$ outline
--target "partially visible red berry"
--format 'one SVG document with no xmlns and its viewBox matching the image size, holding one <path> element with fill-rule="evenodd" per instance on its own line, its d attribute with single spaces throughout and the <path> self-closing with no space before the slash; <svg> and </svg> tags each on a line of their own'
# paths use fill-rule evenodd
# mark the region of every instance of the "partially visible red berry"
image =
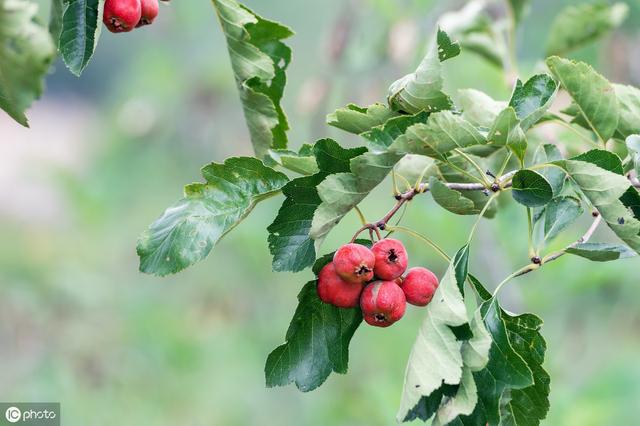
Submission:
<svg viewBox="0 0 640 426">
<path fill-rule="evenodd" d="M 387 327 L 401 319 L 405 312 L 406 306 L 406 298 L 401 288 L 394 281 L 375 281 L 364 288 L 360 300 L 360 305 L 364 319 L 368 324 L 379 327 Z"/>
<path fill-rule="evenodd" d="M 106 0 L 104 5 L 103 22 L 110 31 L 115 33 L 131 31 L 138 23 L 141 17 L 141 4 L 140 0 Z"/>
<path fill-rule="evenodd" d="M 407 253 L 403 245 L 400 241 L 393 239 L 384 239 L 375 243 L 371 249 L 375 256 L 375 265 L 374 272 L 377 277 L 384 280 L 393 280 L 401 276 L 406 270 L 408 263 L 408 258 Z"/>
<path fill-rule="evenodd" d="M 400 285 L 406 297 L 408 303 L 418 306 L 425 306 L 431 301 L 436 290 L 439 284 L 438 278 L 434 273 L 427 269 L 422 267 L 416 267 L 410 269 Z"/>
<path fill-rule="evenodd" d="M 139 27 L 149 25 L 154 21 L 157 16 L 159 12 L 159 5 L 158 0 L 141 0 L 141 18 L 135 27 Z"/>
<path fill-rule="evenodd" d="M 363 287 L 363 283 L 353 283 L 345 281 L 336 273 L 334 265 L 331 262 L 322 268 L 318 276 L 317 292 L 320 298 L 323 302 L 344 308 L 350 308 L 358 306 L 360 297 Z"/>
<path fill-rule="evenodd" d="M 353 243 L 349 243 L 342 246 L 335 252 L 333 260 L 337 274 L 345 280 L 351 282 L 363 283 L 369 281 L 373 278 L 374 271 L 375 257 L 372 251 L 365 246 Z"/>
</svg>

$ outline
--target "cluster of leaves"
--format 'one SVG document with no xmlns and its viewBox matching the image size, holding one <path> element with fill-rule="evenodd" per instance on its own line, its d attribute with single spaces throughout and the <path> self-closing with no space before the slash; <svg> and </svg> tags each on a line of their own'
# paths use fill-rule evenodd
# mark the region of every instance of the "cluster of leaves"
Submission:
<svg viewBox="0 0 640 426">
<path fill-rule="evenodd" d="M 559 57 L 599 37 L 618 25 L 626 13 L 625 5 L 590 5 L 567 8 L 552 25 L 545 64 L 548 71 L 515 83 L 510 98 L 502 102 L 471 88 L 452 96 L 445 91 L 442 63 L 457 57 L 465 48 L 508 70 L 512 66 L 500 27 L 512 31 L 525 18 L 529 1 L 508 0 L 506 24 L 495 25 L 487 11 L 490 1 L 477 0 L 443 17 L 428 46 L 426 55 L 413 72 L 391 83 L 386 101 L 364 107 L 350 104 L 328 115 L 327 124 L 361 137 L 364 146 L 347 149 L 330 138 L 293 150 L 287 148 L 288 122 L 280 104 L 292 51 L 283 41 L 293 34 L 288 27 L 262 18 L 235 0 L 212 0 L 227 42 L 232 66 L 256 156 L 232 158 L 202 167 L 203 182 L 186 185 L 183 198 L 169 208 L 142 234 L 137 247 L 142 272 L 159 275 L 173 274 L 205 258 L 220 238 L 240 223 L 260 200 L 282 193 L 285 199 L 267 232 L 274 270 L 298 272 L 311 267 L 316 275 L 332 256 L 317 257 L 326 235 L 392 173 L 414 195 L 428 191 L 439 206 L 455 215 L 496 215 L 494 198 L 505 191 L 528 211 L 531 255 L 537 267 L 558 255 L 539 256 L 549 243 L 587 211 L 596 213 L 620 239 L 620 243 L 596 243 L 580 240 L 561 251 L 597 261 L 608 261 L 640 254 L 640 197 L 634 180 L 640 170 L 640 89 L 611 83 L 588 65 Z M 409 357 L 398 420 L 433 419 L 433 424 L 490 425 L 506 424 L 537 425 L 548 412 L 549 376 L 542 367 L 546 346 L 540 332 L 542 321 L 533 314 L 512 315 L 501 308 L 497 299 L 468 270 L 469 242 L 453 257 L 430 306 Z M 28 0 L 0 0 L 0 106 L 25 125 L 24 109 L 42 92 L 41 80 L 55 52 L 54 39 L 70 71 L 80 74 L 93 54 L 100 31 L 102 0 L 53 0 L 50 34 L 32 19 L 35 12 Z M 268 387 L 294 383 L 302 392 L 317 388 L 334 372 L 347 372 L 349 343 L 362 320 L 360 310 L 336 308 L 319 301 L 313 280 L 304 285 L 284 343 L 268 356 L 265 371 Z M 553 123 L 572 129 L 592 149 L 567 158 L 557 146 L 532 137 L 537 126 Z M 572 103 L 559 114 L 550 109 L 559 90 L 565 91 Z"/>
</svg>

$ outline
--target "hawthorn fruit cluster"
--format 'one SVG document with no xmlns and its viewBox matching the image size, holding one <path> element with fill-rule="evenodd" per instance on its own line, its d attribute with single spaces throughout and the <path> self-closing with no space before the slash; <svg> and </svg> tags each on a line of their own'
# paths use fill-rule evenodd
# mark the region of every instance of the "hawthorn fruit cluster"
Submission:
<svg viewBox="0 0 640 426">
<path fill-rule="evenodd" d="M 136 28 L 152 24 L 159 12 L 159 0 L 106 0 L 104 7 L 103 22 L 108 29 L 113 33 L 128 32 Z"/>
<path fill-rule="evenodd" d="M 431 300 L 438 286 L 438 279 L 434 273 L 423 267 L 415 267 L 407 270 L 408 256 L 405 248 L 400 241 L 388 238 L 377 241 L 370 249 L 364 245 L 353 243 L 343 245 L 334 254 L 333 261 L 324 266 L 318 275 L 317 290 L 321 301 L 343 308 L 352 308 L 360 306 L 364 319 L 368 324 L 379 327 L 388 327 L 402 318 L 405 312 L 407 303 L 419 306 L 426 306 Z"/>
</svg>

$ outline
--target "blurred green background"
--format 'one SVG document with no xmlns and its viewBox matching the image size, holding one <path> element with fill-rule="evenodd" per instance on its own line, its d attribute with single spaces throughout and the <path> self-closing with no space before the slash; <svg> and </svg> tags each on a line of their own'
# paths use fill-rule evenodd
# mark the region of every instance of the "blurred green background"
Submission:
<svg viewBox="0 0 640 426">
<path fill-rule="evenodd" d="M 137 273 L 136 236 L 181 194 L 183 184 L 198 180 L 200 166 L 233 155 L 250 155 L 250 146 L 223 39 L 208 1 L 174 1 L 162 8 L 155 25 L 122 36 L 104 32 L 95 58 L 80 80 L 72 76 L 59 61 L 47 81 L 48 91 L 29 113 L 32 129 L 23 129 L 0 113 L 0 401 L 61 401 L 64 425 L 392 425 L 398 405 L 406 360 L 423 314 L 411 307 L 404 320 L 388 330 L 362 326 L 352 341 L 349 375 L 332 375 L 321 388 L 304 395 L 293 387 L 265 389 L 263 367 L 267 354 L 283 340 L 300 289 L 312 273 L 272 273 L 265 229 L 274 218 L 281 199 L 277 197 L 259 205 L 251 216 L 219 244 L 208 259 L 174 277 L 158 278 Z M 542 317 L 548 346 L 546 366 L 552 377 L 551 408 L 545 425 L 638 425 L 636 410 L 640 407 L 640 301 L 637 259 L 602 264 L 568 256 L 510 284 L 502 295 L 503 304 L 514 312 L 532 311 Z M 453 1 L 326 0 L 321 2 L 247 1 L 259 14 L 289 24 L 298 34 L 289 41 L 294 52 L 284 104 L 290 118 L 292 147 L 330 135 L 345 145 L 357 143 L 355 138 L 323 125 L 325 114 L 349 102 L 364 104 L 384 99 L 388 84 L 414 68 L 438 16 L 465 3 Z M 472 250 L 472 271 L 490 287 L 527 261 L 525 211 L 504 197 L 498 218 L 484 222 Z M 640 85 L 640 2 L 634 1 L 624 27 L 601 43 L 576 54 L 616 81 Z M 446 214 L 428 196 L 412 202 L 403 222 L 436 240 L 451 253 L 464 242 L 473 219 Z M 551 20 L 568 1 L 537 0 L 518 35 L 520 61 L 525 78 L 538 66 Z M 510 93 L 500 72 L 469 52 L 446 64 L 449 91 L 472 86 L 504 100 Z M 428 265 L 441 274 L 446 266 L 427 247 L 405 237 L 413 265 Z M 391 206 L 388 182 L 362 204 L 368 218 L 381 217 Z M 325 252 L 346 240 L 356 225 L 356 218 L 349 215 L 324 244 Z M 570 243 L 582 233 L 590 219 L 584 218 L 556 246 Z M 47 1 L 41 0 L 42 17 L 47 18 Z M 593 241 L 612 238 L 603 230 Z M 336 61 L 336 46 L 345 43 Z"/>
</svg>

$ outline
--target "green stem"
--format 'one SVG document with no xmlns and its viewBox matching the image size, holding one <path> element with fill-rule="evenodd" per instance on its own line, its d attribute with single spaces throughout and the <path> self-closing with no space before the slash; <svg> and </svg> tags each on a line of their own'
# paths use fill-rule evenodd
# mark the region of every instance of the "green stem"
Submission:
<svg viewBox="0 0 640 426">
<path fill-rule="evenodd" d="M 409 228 L 402 226 L 393 226 L 395 227 L 387 228 L 391 231 L 400 231 L 412 236 L 420 240 L 428 245 L 438 253 L 442 258 L 448 262 L 452 259 L 447 255 L 445 251 L 439 247 L 436 243 L 427 237 Z"/>
<path fill-rule="evenodd" d="M 497 198 L 499 192 L 497 192 L 492 195 L 487 202 L 479 214 L 479 215 L 471 229 L 468 240 L 468 243 L 470 243 L 475 233 L 477 227 L 480 221 L 481 220 L 493 201 Z"/>
<path fill-rule="evenodd" d="M 354 209 L 356 212 L 360 220 L 362 225 L 364 225 L 368 223 L 363 213 L 359 207 L 355 205 Z"/>
<path fill-rule="evenodd" d="M 531 208 L 527 207 L 526 208 L 527 213 L 528 233 L 528 247 L 529 257 L 532 258 L 536 256 L 536 252 L 533 246 L 533 224 L 531 212 Z"/>
<path fill-rule="evenodd" d="M 508 276 L 501 282 L 498 285 L 495 289 L 492 295 L 492 298 L 495 298 L 504 285 L 508 282 L 514 278 L 525 274 L 539 268 L 541 266 L 537 264 L 529 264 L 514 272 Z"/>
<path fill-rule="evenodd" d="M 484 184 L 489 185 L 492 183 L 487 180 L 485 173 L 479 165 L 470 157 L 465 153 L 459 149 L 455 149 L 454 151 L 461 156 L 471 164 L 478 172 L 482 179 L 484 183 Z"/>
<path fill-rule="evenodd" d="M 487 186 L 486 182 L 475 176 L 471 174 L 465 170 L 459 167 L 447 160 L 446 163 L 452 168 L 456 170 L 470 179 L 482 185 Z"/>
</svg>

